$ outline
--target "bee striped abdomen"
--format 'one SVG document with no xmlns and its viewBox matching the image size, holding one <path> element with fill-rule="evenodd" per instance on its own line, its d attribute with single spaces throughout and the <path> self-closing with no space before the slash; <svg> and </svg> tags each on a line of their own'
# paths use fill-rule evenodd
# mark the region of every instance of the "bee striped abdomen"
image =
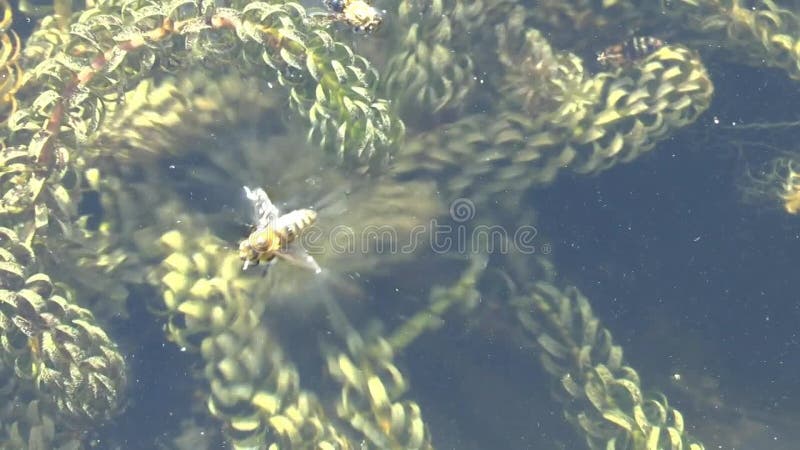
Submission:
<svg viewBox="0 0 800 450">
<path fill-rule="evenodd" d="M 293 211 L 280 217 L 276 222 L 274 229 L 282 244 L 286 245 L 292 242 L 308 227 L 316 221 L 316 212 L 312 210 L 303 209 Z"/>
</svg>

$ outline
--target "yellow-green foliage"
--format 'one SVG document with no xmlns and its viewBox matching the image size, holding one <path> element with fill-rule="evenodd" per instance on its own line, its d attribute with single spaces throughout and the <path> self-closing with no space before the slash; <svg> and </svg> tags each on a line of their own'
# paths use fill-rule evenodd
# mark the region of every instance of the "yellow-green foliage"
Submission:
<svg viewBox="0 0 800 450">
<path fill-rule="evenodd" d="M 422 418 L 421 410 L 415 402 L 398 399 L 407 391 L 407 385 L 400 370 L 392 364 L 392 350 L 385 341 L 381 341 L 365 349 L 363 343 L 351 346 L 356 358 L 355 363 L 348 354 L 329 351 L 328 360 L 328 369 L 331 374 L 342 386 L 341 396 L 336 406 L 337 414 L 366 437 L 377 448 L 397 450 L 405 449 L 409 450 L 432 449 L 429 432 Z"/>
<path fill-rule="evenodd" d="M 797 11 L 771 0 L 756 2 L 747 2 L 740 0 L 679 0 L 666 3 L 660 12 L 672 23 L 686 30 L 685 39 L 719 42 L 714 46 L 726 50 L 730 58 L 738 62 L 746 62 L 758 66 L 766 65 L 784 70 L 788 76 L 796 80 L 800 79 L 800 43 L 797 38 L 800 33 L 800 22 Z"/>
<path fill-rule="evenodd" d="M 72 303 L 65 291 L 60 294 L 46 274 L 28 272 L 34 267 L 35 257 L 30 247 L 21 242 L 13 231 L 2 227 L 0 231 L 0 345 L 0 367 L 12 370 L 18 379 L 16 387 L 7 392 L 6 403 L 28 404 L 32 409 L 46 405 L 44 414 L 51 415 L 51 426 L 57 430 L 35 431 L 46 434 L 35 439 L 49 439 L 58 434 L 67 432 L 64 428 L 79 431 L 109 419 L 117 413 L 124 400 L 126 380 L 124 361 L 116 346 L 96 323 L 91 312 Z M 13 424 L 23 419 L 23 411 L 11 409 L 1 420 L 5 424 Z M 26 420 L 34 420 L 29 414 Z"/>
<path fill-rule="evenodd" d="M 436 174 L 449 194 L 481 200 L 522 192 L 529 187 L 550 183 L 562 169 L 570 169 L 579 173 L 596 173 L 621 162 L 628 162 L 651 149 L 671 132 L 692 122 L 708 107 L 713 93 L 713 86 L 698 55 L 687 48 L 676 46 L 663 47 L 629 70 L 590 74 L 576 55 L 554 50 L 538 31 L 524 28 L 522 22 L 511 19 L 507 27 L 498 27 L 499 54 L 506 78 L 499 81 L 502 107 L 498 112 L 468 116 L 409 142 L 394 167 L 402 175 Z"/>
<path fill-rule="evenodd" d="M 15 95 L 22 81 L 22 70 L 19 64 L 19 57 L 21 46 L 19 37 L 15 31 L 10 29 L 12 22 L 12 15 L 11 6 L 5 0 L 0 3 L 0 14 L 3 16 L 0 20 L 0 74 L 2 74 L 2 82 L 0 82 L 0 122 L 4 122 L 8 117 L 16 109 L 17 101 Z"/>
<path fill-rule="evenodd" d="M 476 84 L 474 56 L 465 48 L 469 41 L 462 38 L 468 34 L 478 31 L 478 25 L 490 12 L 489 8 L 494 3 L 502 3 L 491 0 L 466 3 L 455 1 L 436 0 L 429 2 L 403 1 L 399 3 L 396 18 L 397 31 L 393 35 L 399 40 L 388 63 L 387 75 L 384 82 L 387 95 L 396 102 L 396 108 L 418 124 L 423 124 L 435 114 L 449 110 L 459 110 L 474 91 Z"/>
<path fill-rule="evenodd" d="M 163 305 L 166 309 L 168 337 L 183 347 L 199 352 L 205 362 L 203 374 L 209 385 L 208 408 L 210 413 L 226 424 L 225 430 L 235 448 L 263 448 L 267 445 L 276 445 L 281 448 L 349 448 L 348 440 L 329 424 L 313 395 L 300 390 L 297 370 L 284 356 L 281 347 L 261 324 L 261 316 L 266 306 L 258 279 L 245 278 L 240 270 L 241 263 L 235 253 L 226 253 L 221 242 L 212 236 L 189 237 L 176 229 L 161 236 L 161 243 L 168 255 L 150 277 L 160 284 L 163 294 Z"/>
<path fill-rule="evenodd" d="M 274 83 L 284 87 L 284 96 L 296 113 L 310 122 L 309 134 L 341 164 L 352 167 L 379 167 L 387 160 L 403 130 L 402 123 L 390 114 L 386 102 L 370 94 L 376 75 L 365 60 L 306 20 L 305 10 L 297 4 L 246 3 L 220 9 L 208 4 L 180 2 L 98 2 L 78 15 L 68 35 L 47 17 L 25 47 L 26 76 L 21 94 L 20 107 L 9 121 L 0 175 L 0 222 L 24 233 L 19 240 L 10 229 L 6 232 L 27 249 L 62 249 L 66 246 L 45 244 L 49 240 L 84 235 L 85 230 L 76 230 L 77 209 L 83 189 L 102 190 L 114 186 L 102 196 L 105 212 L 114 211 L 122 186 L 97 180 L 99 174 L 110 177 L 119 168 L 107 165 L 108 158 L 131 161 L 113 154 L 113 142 L 124 140 L 129 129 L 106 127 L 109 111 L 122 121 L 134 114 L 135 108 L 120 110 L 126 91 L 137 87 L 154 92 L 145 82 L 150 78 L 200 62 L 220 69 L 233 60 L 241 73 L 257 75 L 265 86 Z M 21 367 L 37 377 L 38 385 L 64 414 L 95 419 L 104 419 L 114 413 L 125 377 L 121 358 L 114 360 L 114 372 L 104 376 L 104 362 L 95 358 L 91 340 L 105 338 L 105 334 L 91 323 L 91 314 L 52 294 L 49 284 L 34 277 L 37 289 L 19 286 L 20 292 L 3 296 L 8 309 L 3 331 L 10 336 L 47 305 L 54 305 L 40 331 L 29 329 L 31 344 L 22 340 L 20 351 L 30 349 Z M 228 324 L 225 320 L 205 349 L 217 402 L 210 404 L 216 414 L 239 401 L 237 374 L 229 370 L 220 378 L 215 377 L 214 361 L 229 367 L 224 344 Z M 199 312 L 211 306 L 188 299 L 175 306 L 191 321 L 203 320 Z M 229 419 L 236 432 L 249 427 L 248 418 L 233 412 Z M 207 282 L 192 292 L 206 302 L 217 295 Z M 49 333 L 50 327 L 61 327 L 66 354 L 60 350 Z M 255 322 L 244 329 L 245 338 L 258 321 L 258 315 L 244 304 L 237 310 L 244 317 L 255 317 Z M 52 383 L 82 397 L 80 403 L 53 391 Z M 165 110 L 176 112 L 175 96 L 149 96 L 148 109 L 156 98 L 174 102 Z M 108 217 L 117 231 L 130 224 L 114 222 L 131 216 L 116 215 Z M 107 267 L 103 254 L 97 261 L 79 262 L 81 266 Z M 83 383 L 90 383 L 92 396 L 104 395 L 105 404 L 85 395 Z M 141 141 L 135 144 L 151 152 L 164 151 L 168 140 L 151 149 Z M 7 262 L 18 278 L 30 268 Z M 137 123 L 146 132 L 162 122 Z M 245 372 L 245 379 L 259 378 L 257 374 Z M 14 48 L 9 48 L 7 61 L 11 64 Z M 254 436 L 263 435 L 263 428 L 255 427 Z M 72 332 L 67 324 L 82 325 Z M 38 357 L 44 361 L 28 367 Z M 79 355 L 89 358 L 88 362 L 79 361 Z M 182 334 L 173 326 L 177 340 Z M 284 426 L 280 427 L 288 435 L 293 434 Z M 82 373 L 92 367 L 98 372 Z M 6 347 L 14 355 L 16 347 Z"/>
<path fill-rule="evenodd" d="M 29 70 L 31 78 L 42 91 L 27 108 L 23 108 L 12 123 L 12 130 L 19 133 L 32 122 L 51 122 L 50 133 L 59 132 L 62 140 L 71 138 L 83 141 L 100 126 L 106 109 L 105 104 L 115 93 L 133 88 L 139 81 L 166 70 L 173 70 L 191 63 L 202 63 L 217 67 L 233 62 L 244 73 L 257 75 L 266 83 L 276 83 L 284 87 L 291 107 L 300 115 L 310 121 L 310 135 L 346 164 L 380 163 L 390 154 L 394 139 L 402 133 L 402 123 L 391 115 L 385 101 L 375 98 L 370 91 L 376 76 L 369 64 L 346 46 L 333 40 L 326 31 L 309 25 L 302 7 L 294 3 L 272 4 L 258 2 L 223 8 L 213 8 L 189 1 L 168 3 L 154 2 L 101 2 L 80 14 L 69 36 L 63 38 L 58 50 Z M 68 128 L 62 131 L 56 127 L 56 122 Z M 25 143 L 24 135 L 14 141 Z"/>
<path fill-rule="evenodd" d="M 408 384 L 400 370 L 393 361 L 394 355 L 404 349 L 425 332 L 439 328 L 443 322 L 443 316 L 453 309 L 460 309 L 461 314 L 468 314 L 480 302 L 480 294 L 476 288 L 477 281 L 486 267 L 487 261 L 484 255 L 475 255 L 459 280 L 449 287 L 437 286 L 432 289 L 428 307 L 421 310 L 383 338 L 370 335 L 362 337 L 333 304 L 328 309 L 333 326 L 347 343 L 347 353 L 328 345 L 325 349 L 328 371 L 342 386 L 341 396 L 336 406 L 338 416 L 369 439 L 377 448 L 402 450 L 432 449 L 431 437 L 418 403 L 401 398 L 408 392 Z"/>
<path fill-rule="evenodd" d="M 565 417 L 584 433 L 588 446 L 593 449 L 679 449 L 702 450 L 704 446 L 686 433 L 682 414 L 670 406 L 664 396 L 642 393 L 639 376 L 634 369 L 624 363 L 622 348 L 614 343 L 610 332 L 602 326 L 595 316 L 587 299 L 574 286 L 560 291 L 555 285 L 542 282 L 535 285 L 532 293 L 515 299 L 514 304 L 519 320 L 535 341 L 545 370 L 560 382 L 554 394 L 563 403 Z"/>
</svg>

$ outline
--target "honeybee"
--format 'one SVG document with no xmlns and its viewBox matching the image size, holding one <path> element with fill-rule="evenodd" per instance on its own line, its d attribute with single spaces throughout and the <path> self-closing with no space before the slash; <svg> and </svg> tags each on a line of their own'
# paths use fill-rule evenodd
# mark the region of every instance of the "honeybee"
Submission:
<svg viewBox="0 0 800 450">
<path fill-rule="evenodd" d="M 323 0 L 324 5 L 332 12 L 315 14 L 313 16 L 322 23 L 341 22 L 348 24 L 357 32 L 371 33 L 379 28 L 383 21 L 383 14 L 373 6 L 365 0 Z"/>
<path fill-rule="evenodd" d="M 239 255 L 243 262 L 243 271 L 251 265 L 257 265 L 261 262 L 272 263 L 278 258 L 295 265 L 309 269 L 319 274 L 322 270 L 315 260 L 296 241 L 302 232 L 316 221 L 317 213 L 309 209 L 300 209 L 281 215 L 277 207 L 273 204 L 264 190 L 260 188 L 252 190 L 247 187 L 243 187 L 247 198 L 252 203 L 254 216 L 254 228 L 247 238 L 241 241 L 239 245 Z"/>
<path fill-rule="evenodd" d="M 624 42 L 610 46 L 597 54 L 597 62 L 603 66 L 616 68 L 629 65 L 645 58 L 666 44 L 660 39 L 649 36 L 637 36 L 629 39 Z"/>
</svg>

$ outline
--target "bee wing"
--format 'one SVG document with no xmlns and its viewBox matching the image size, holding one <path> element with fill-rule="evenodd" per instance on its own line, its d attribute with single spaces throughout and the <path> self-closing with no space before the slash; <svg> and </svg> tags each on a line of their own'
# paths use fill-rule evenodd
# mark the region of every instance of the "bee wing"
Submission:
<svg viewBox="0 0 800 450">
<path fill-rule="evenodd" d="M 244 188 L 247 199 L 251 202 L 253 209 L 253 215 L 252 219 L 256 228 L 261 229 L 266 228 L 269 224 L 274 222 L 279 217 L 279 212 L 276 206 L 271 201 L 265 191 L 261 188 L 257 188 L 253 190 L 245 186 Z"/>
<path fill-rule="evenodd" d="M 322 272 L 321 268 L 313 257 L 306 252 L 300 245 L 292 244 L 287 247 L 287 248 L 276 253 L 276 257 L 277 257 L 293 265 L 310 270 L 317 274 Z"/>
</svg>

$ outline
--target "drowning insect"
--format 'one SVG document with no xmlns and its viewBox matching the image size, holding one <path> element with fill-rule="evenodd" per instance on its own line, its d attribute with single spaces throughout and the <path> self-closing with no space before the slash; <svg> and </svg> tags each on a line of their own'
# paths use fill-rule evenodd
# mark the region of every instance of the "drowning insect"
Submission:
<svg viewBox="0 0 800 450">
<path fill-rule="evenodd" d="M 257 265 L 261 262 L 272 263 L 277 259 L 281 259 L 298 266 L 320 273 L 321 269 L 315 260 L 296 241 L 303 231 L 316 221 L 317 213 L 309 209 L 302 209 L 294 210 L 286 214 L 280 214 L 278 208 L 273 204 L 264 190 L 260 188 L 252 190 L 248 187 L 244 187 L 247 199 L 252 203 L 254 228 L 247 238 L 241 241 L 239 245 L 239 256 L 244 262 L 243 269 L 246 270 L 251 265 Z"/>
</svg>

